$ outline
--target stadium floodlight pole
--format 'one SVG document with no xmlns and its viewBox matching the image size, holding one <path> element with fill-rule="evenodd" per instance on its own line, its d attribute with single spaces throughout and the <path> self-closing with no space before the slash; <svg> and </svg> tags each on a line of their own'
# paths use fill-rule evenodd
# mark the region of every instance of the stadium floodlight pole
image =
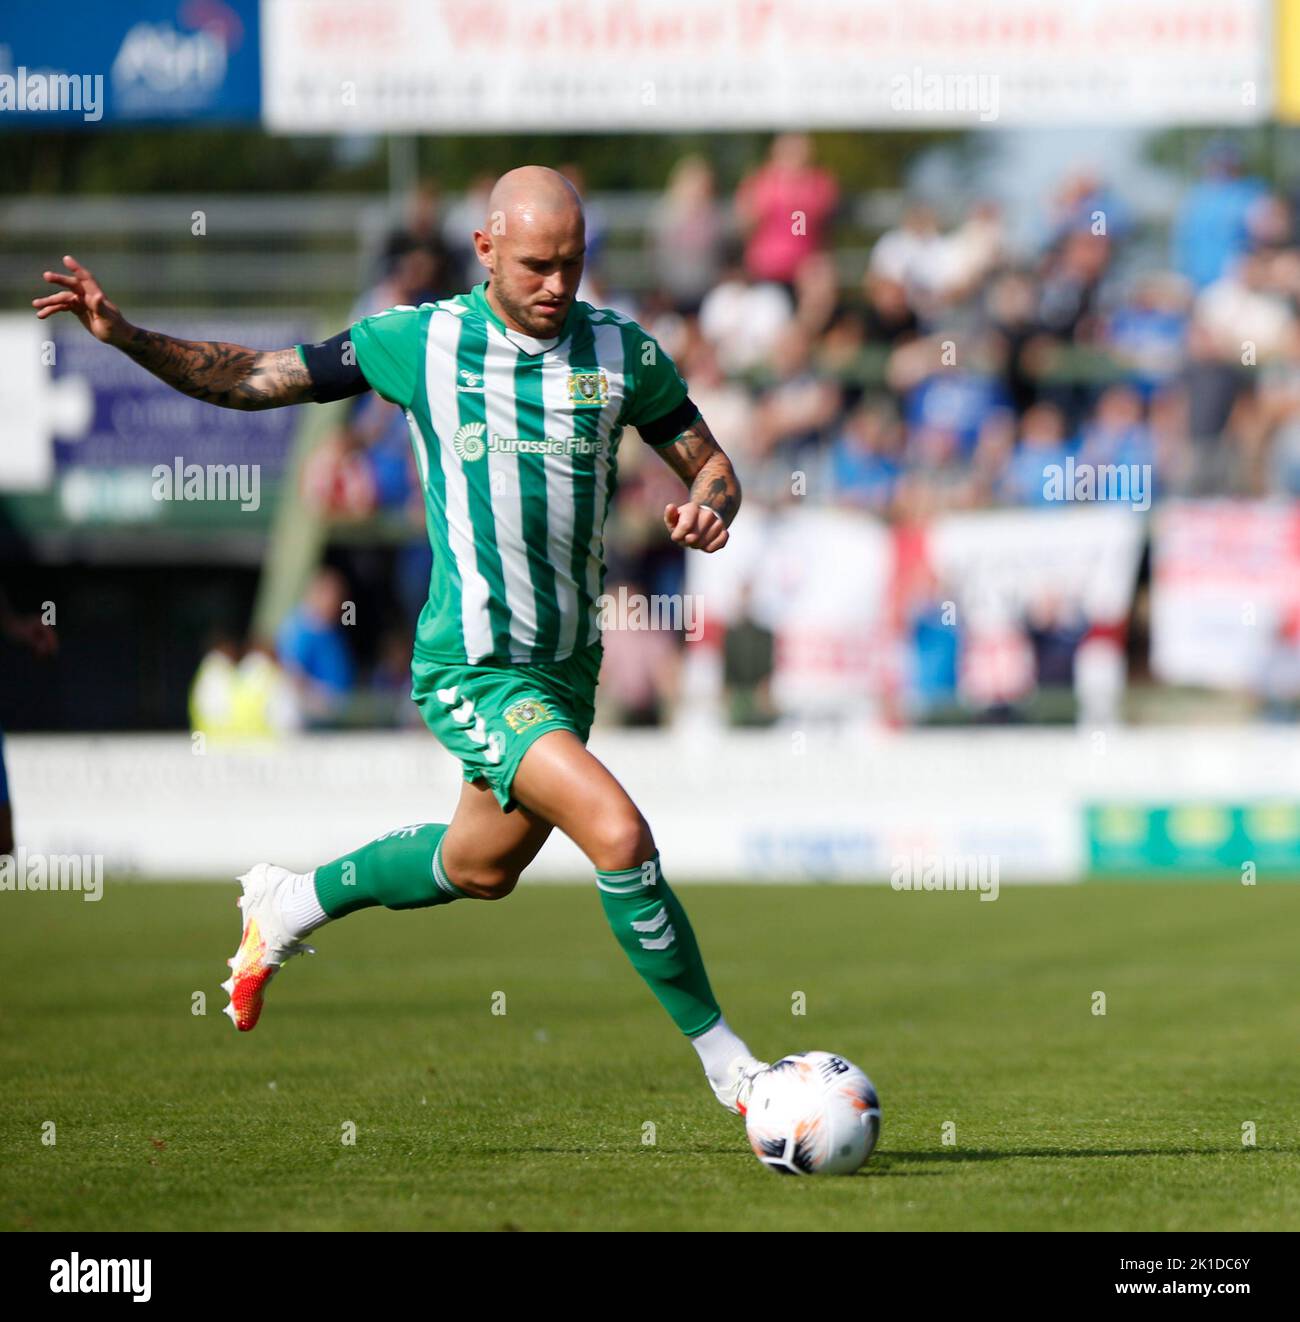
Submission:
<svg viewBox="0 0 1300 1322">
<path fill-rule="evenodd" d="M 631 317 L 577 300 L 587 250 L 582 201 L 571 183 L 553 169 L 524 165 L 497 180 L 473 246 L 489 278 L 465 295 L 370 315 L 322 344 L 262 352 L 227 343 L 182 340 L 132 326 L 75 257 L 64 257 L 66 272 L 44 273 L 58 291 L 32 301 L 41 319 L 69 311 L 90 331 L 184 394 L 230 409 L 258 409 L 346 398 L 372 389 L 408 416 L 434 555 L 429 597 L 417 625 L 412 663 L 413 697 L 432 732 L 462 764 L 465 782 L 452 820 L 401 827 L 305 874 L 258 862 L 243 877 L 241 942 L 230 964 L 228 1015 L 242 1032 L 259 1022 L 266 985 L 287 959 L 311 950 L 302 939 L 328 922 L 365 907 L 420 908 L 465 898 L 504 899 L 557 826 L 583 851 L 593 868 L 600 903 L 617 941 L 679 1031 L 693 1043 L 717 1100 L 743 1115 L 756 1080 L 767 1068 L 729 1026 L 713 993 L 689 919 L 664 877 L 651 829 L 624 788 L 587 747 L 603 650 L 604 525 L 616 483 L 618 443 L 629 425 L 686 484 L 688 498 L 663 510 L 669 537 L 681 547 L 711 554 L 725 547 L 741 498 L 738 480 L 667 352 Z M 707 765 L 711 750 L 696 747 L 687 755 Z"/>
</svg>

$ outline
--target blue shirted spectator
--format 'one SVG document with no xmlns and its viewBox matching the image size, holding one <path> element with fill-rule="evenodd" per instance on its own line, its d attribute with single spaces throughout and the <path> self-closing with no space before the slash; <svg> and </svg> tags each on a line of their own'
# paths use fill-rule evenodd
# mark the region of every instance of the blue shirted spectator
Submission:
<svg viewBox="0 0 1300 1322">
<path fill-rule="evenodd" d="M 1039 505 L 1049 503 L 1049 490 L 1060 490 L 1059 474 L 1063 472 L 1071 449 L 1066 439 L 1064 418 L 1060 410 L 1050 403 L 1040 403 L 1027 410 L 1021 423 L 1017 446 L 1003 474 L 1001 494 L 1008 502 L 1025 505 Z M 1058 480 L 1054 488 L 1049 487 L 1049 471 L 1052 467 L 1058 470 Z"/>
<path fill-rule="evenodd" d="M 1203 158 L 1204 177 L 1187 192 L 1174 223 L 1173 252 L 1175 267 L 1199 289 L 1219 279 L 1250 246 L 1250 216 L 1255 207 L 1269 194 L 1266 184 L 1258 179 L 1243 177 L 1240 153 L 1232 144 L 1219 139 L 1210 145 Z"/>
<path fill-rule="evenodd" d="M 355 665 L 342 628 L 342 613 L 346 592 L 346 583 L 337 571 L 325 567 L 315 575 L 301 603 L 284 621 L 277 636 L 277 650 L 280 661 L 299 689 L 304 712 L 310 720 L 327 720 L 338 715 L 355 684 Z"/>
<path fill-rule="evenodd" d="M 840 502 L 879 512 L 887 508 L 892 501 L 902 469 L 898 457 L 901 435 L 897 420 L 888 405 L 862 404 L 850 414 L 832 444 L 830 455 L 830 480 L 835 499 Z"/>
<path fill-rule="evenodd" d="M 956 372 L 942 372 L 930 376 L 909 393 L 906 400 L 905 415 L 909 430 L 916 432 L 944 432 L 953 436 L 962 454 L 967 456 L 973 451 L 982 426 L 991 413 L 1010 406 L 1010 399 L 1002 383 L 996 378 Z"/>
</svg>

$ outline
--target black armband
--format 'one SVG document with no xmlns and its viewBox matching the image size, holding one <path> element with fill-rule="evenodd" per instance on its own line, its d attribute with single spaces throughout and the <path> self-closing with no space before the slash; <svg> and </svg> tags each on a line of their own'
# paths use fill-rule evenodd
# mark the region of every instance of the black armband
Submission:
<svg viewBox="0 0 1300 1322">
<path fill-rule="evenodd" d="M 312 382 L 311 393 L 313 401 L 321 403 L 332 402 L 361 394 L 371 388 L 357 361 L 350 330 L 345 330 L 332 338 L 316 344 L 296 346 Z"/>
<path fill-rule="evenodd" d="M 700 414 L 698 408 L 687 395 L 682 402 L 667 414 L 652 422 L 638 425 L 638 430 L 643 440 L 653 447 L 659 447 L 674 440 L 697 420 Z"/>
</svg>

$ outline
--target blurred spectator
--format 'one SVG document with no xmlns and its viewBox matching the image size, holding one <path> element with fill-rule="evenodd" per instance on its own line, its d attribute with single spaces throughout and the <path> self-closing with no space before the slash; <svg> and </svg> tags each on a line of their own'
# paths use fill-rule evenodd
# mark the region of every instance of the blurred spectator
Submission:
<svg viewBox="0 0 1300 1322">
<path fill-rule="evenodd" d="M 266 738 L 298 727 L 301 718 L 293 685 L 267 648 L 256 642 L 243 651 L 232 635 L 219 631 L 199 664 L 190 690 L 189 705 L 191 730 L 215 738 Z"/>
<path fill-rule="evenodd" d="M 559 173 L 564 176 L 582 198 L 585 221 L 585 275 L 594 274 L 599 271 L 610 228 L 607 216 L 599 201 L 588 196 L 587 179 L 583 168 L 577 161 L 569 161 L 558 166 Z"/>
<path fill-rule="evenodd" d="M 381 257 L 381 279 L 387 279 L 412 252 L 420 251 L 429 267 L 413 280 L 406 278 L 407 285 L 414 283 L 433 300 L 459 290 L 462 276 L 444 239 L 440 195 L 436 181 L 429 178 L 418 183 L 406 200 L 402 224 L 390 231 L 385 240 Z M 374 311 L 395 305 L 383 302 Z"/>
<path fill-rule="evenodd" d="M 1063 468 L 1070 451 L 1066 440 L 1064 419 L 1059 409 L 1049 403 L 1040 403 L 1030 408 L 1021 420 L 1017 447 L 1006 468 L 1002 484 L 1002 494 L 1011 504 L 1040 505 L 1048 501 L 1047 470 L 1051 465 Z"/>
<path fill-rule="evenodd" d="M 877 241 L 870 254 L 868 276 L 883 280 L 902 289 L 911 308 L 926 307 L 934 289 L 934 272 L 939 262 L 943 244 L 933 209 L 920 203 L 908 207 L 899 226 L 884 233 Z"/>
<path fill-rule="evenodd" d="M 447 211 L 442 227 L 442 236 L 450 258 L 449 274 L 455 285 L 454 292 L 464 292 L 488 278 L 488 273 L 480 262 L 473 244 L 473 233 L 488 223 L 488 201 L 497 175 L 486 171 L 475 175 L 464 193 Z"/>
<path fill-rule="evenodd" d="M 829 470 L 829 485 L 834 501 L 882 514 L 890 508 L 901 472 L 902 428 L 895 410 L 887 400 L 876 399 L 860 405 L 846 418 L 831 446 Z"/>
<path fill-rule="evenodd" d="M 613 605 L 602 620 L 603 661 L 600 675 L 602 710 L 616 724 L 632 727 L 660 725 L 675 696 L 680 658 L 680 635 L 667 628 L 654 628 L 645 585 L 635 580 L 609 581 L 605 589 L 604 599 L 610 603 L 625 603 L 626 620 Z M 652 627 L 628 627 L 638 601 L 644 603 L 645 619 Z"/>
<path fill-rule="evenodd" d="M 1150 431 L 1145 420 L 1145 410 L 1141 397 L 1133 387 L 1126 385 L 1114 385 L 1103 391 L 1097 404 L 1094 418 L 1084 426 L 1078 458 L 1080 462 L 1098 467 L 1104 465 L 1137 465 L 1154 466 L 1154 447 Z"/>
<path fill-rule="evenodd" d="M 894 351 L 889 363 L 888 380 L 891 388 L 901 396 L 908 432 L 907 453 L 909 462 L 950 462 L 971 456 L 983 426 L 993 413 L 1010 409 L 1011 401 L 1002 383 L 1001 374 L 978 370 L 980 358 L 990 359 L 972 343 L 957 361 L 971 366 L 945 366 L 945 342 L 933 338 L 909 343 Z M 995 341 L 978 348 L 991 351 L 995 366 L 1000 366 L 1005 347 Z"/>
<path fill-rule="evenodd" d="M 1268 189 L 1262 181 L 1244 176 L 1241 154 L 1236 145 L 1219 137 L 1210 143 L 1202 155 L 1202 179 L 1185 194 L 1174 224 L 1172 238 L 1174 266 L 1199 289 L 1219 279 L 1248 250 L 1251 243 L 1250 222 L 1252 214 L 1265 197 Z"/>
<path fill-rule="evenodd" d="M 1053 215 L 1054 229 L 1051 242 L 1055 244 L 1069 234 L 1084 233 L 1105 235 L 1116 242 L 1122 242 L 1132 230 L 1132 217 L 1123 202 L 1089 167 L 1067 173 L 1050 204 Z"/>
<path fill-rule="evenodd" d="M 1226 362 L 1252 366 L 1279 355 L 1286 347 L 1295 318 L 1287 295 L 1274 284 L 1272 263 L 1264 253 L 1252 253 L 1241 256 L 1217 279 L 1199 293 L 1192 308 L 1196 329 L 1205 337 L 1209 352 Z"/>
<path fill-rule="evenodd" d="M 1018 270 L 1005 270 L 994 277 L 989 284 L 985 300 L 985 314 L 989 327 L 1002 342 L 1004 363 L 1003 386 L 1012 407 L 1021 415 L 1037 397 L 1038 383 L 1031 369 L 1031 347 L 1040 332 L 1037 316 L 1037 286 L 1031 274 Z"/>
<path fill-rule="evenodd" d="M 1041 595 L 1030 605 L 1025 623 L 1026 634 L 1033 649 L 1037 687 L 1042 688 L 1069 689 L 1073 687 L 1075 654 L 1087 630 L 1087 621 L 1062 598 L 1049 592 Z"/>
<path fill-rule="evenodd" d="M 412 638 L 409 627 L 388 629 L 379 640 L 377 659 L 366 686 L 369 693 L 377 702 L 379 714 L 393 724 L 417 729 L 423 724 L 419 709 L 410 701 L 411 681 Z"/>
<path fill-rule="evenodd" d="M 1000 213 L 995 205 L 986 202 L 974 205 L 964 220 L 952 232 L 940 238 L 934 257 L 934 268 L 930 277 L 931 288 L 944 303 L 959 303 L 975 293 L 997 265 L 1002 255 L 1003 229 Z"/>
<path fill-rule="evenodd" d="M 330 568 L 322 568 L 314 575 L 301 603 L 284 621 L 277 636 L 277 651 L 280 661 L 295 684 L 304 715 L 309 723 L 325 723 L 339 716 L 355 684 L 355 667 L 342 625 L 347 586 L 341 574 Z"/>
<path fill-rule="evenodd" d="M 883 272 L 869 269 L 864 276 L 862 284 L 863 297 L 862 322 L 865 337 L 871 343 L 893 347 L 916 337 L 921 326 L 915 312 L 908 301 L 906 287 L 903 281 Z"/>
<path fill-rule="evenodd" d="M 761 483 L 758 471 L 760 460 L 755 443 L 752 424 L 754 405 L 752 391 L 738 381 L 729 380 L 723 371 L 717 348 L 700 334 L 693 322 L 693 330 L 676 361 L 687 383 L 691 397 L 709 424 L 711 430 L 732 461 L 747 500 L 759 498 Z"/>
<path fill-rule="evenodd" d="M 1202 179 L 1186 193 L 1173 226 L 1173 264 L 1199 289 L 1212 283 L 1251 248 L 1250 218 L 1269 191 L 1263 181 L 1243 175 L 1242 155 L 1234 144 L 1221 137 L 1212 141 L 1201 156 Z"/>
<path fill-rule="evenodd" d="M 782 485 L 789 492 L 792 472 L 818 466 L 819 450 L 842 409 L 842 393 L 838 385 L 814 369 L 811 360 L 812 339 L 798 324 L 792 324 L 783 331 L 769 354 L 769 367 L 758 392 L 752 425 L 755 448 L 767 463 L 761 490 L 766 497 L 775 499 Z"/>
<path fill-rule="evenodd" d="M 745 264 L 750 276 L 755 282 L 771 281 L 783 284 L 792 295 L 801 264 L 809 257 L 826 249 L 830 222 L 839 201 L 839 188 L 832 174 L 814 164 L 812 139 L 804 133 L 782 133 L 773 138 L 767 162 L 741 182 L 736 197 L 736 210 L 749 236 L 745 252 Z"/>
<path fill-rule="evenodd" d="M 790 294 L 776 282 L 751 280 L 737 254 L 732 253 L 718 283 L 705 297 L 699 312 L 700 329 L 716 348 L 724 369 L 730 374 L 743 374 L 762 362 L 793 317 L 794 307 Z"/>
<path fill-rule="evenodd" d="M 913 721 L 922 721 L 951 712 L 957 705 L 961 635 L 951 601 L 944 600 L 937 580 L 932 579 L 926 591 L 917 596 L 909 609 L 905 632 L 908 652 L 904 706 L 907 714 Z"/>
<path fill-rule="evenodd" d="M 1042 271 L 1038 313 L 1039 324 L 1046 333 L 1063 339 L 1084 338 L 1092 332 L 1088 319 L 1095 309 L 1098 288 L 1110 262 L 1111 247 L 1109 239 L 1086 232 L 1075 232 L 1066 236 L 1056 250 L 1049 254 Z"/>
<path fill-rule="evenodd" d="M 440 246 L 403 234 L 393 242 L 384 274 L 378 283 L 363 294 L 354 307 L 350 318 L 354 321 L 396 306 L 417 306 L 424 302 L 435 301 L 452 292 L 447 276 L 446 255 Z"/>
<path fill-rule="evenodd" d="M 1282 613 L 1273 630 L 1272 636 L 1266 647 L 1254 688 L 1265 718 L 1272 721 L 1293 722 L 1300 713 L 1300 609 L 1293 607 Z"/>
<path fill-rule="evenodd" d="M 1106 326 L 1105 339 L 1116 360 L 1130 370 L 1132 383 L 1147 400 L 1159 388 L 1177 376 L 1185 353 L 1188 322 L 1189 290 L 1181 278 L 1163 271 L 1143 274 L 1135 281 L 1130 299 L 1113 312 Z"/>
<path fill-rule="evenodd" d="M 663 195 L 650 222 L 656 278 L 677 312 L 693 315 L 698 312 L 706 295 L 719 279 L 727 234 L 727 221 L 716 199 L 713 169 L 703 156 L 693 154 L 682 157 L 674 167 Z"/>
<path fill-rule="evenodd" d="M 757 621 L 752 614 L 752 585 L 747 583 L 741 589 L 734 620 L 726 630 L 723 647 L 723 684 L 729 724 L 739 727 L 766 726 L 774 722 L 777 716 L 771 685 L 775 654 L 775 640 L 771 630 Z"/>
</svg>

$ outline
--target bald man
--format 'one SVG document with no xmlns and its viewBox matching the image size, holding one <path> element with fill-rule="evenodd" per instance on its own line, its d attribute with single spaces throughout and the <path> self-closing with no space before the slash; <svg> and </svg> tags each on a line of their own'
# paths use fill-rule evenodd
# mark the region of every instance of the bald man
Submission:
<svg viewBox="0 0 1300 1322">
<path fill-rule="evenodd" d="M 673 542 L 707 554 L 723 548 L 741 500 L 736 476 L 663 348 L 635 321 L 575 299 L 585 262 L 582 202 L 570 183 L 553 170 L 527 165 L 498 179 L 473 245 L 489 278 L 464 295 L 427 305 L 391 308 L 322 343 L 263 353 L 232 344 L 183 341 L 129 325 L 86 268 L 65 256 L 66 273 L 44 273 L 58 291 L 33 301 L 41 319 L 64 311 L 181 392 L 225 408 L 248 409 L 337 400 L 372 389 L 407 412 L 434 554 L 429 596 L 416 628 L 412 695 L 432 732 L 462 764 L 465 780 L 451 822 L 407 825 L 306 874 L 261 862 L 243 876 L 241 944 L 232 960 L 226 1012 L 241 1031 L 256 1026 L 269 980 L 317 928 L 363 907 L 402 909 L 507 897 L 554 827 L 569 836 L 590 860 L 604 911 L 619 942 L 675 1024 L 692 1042 L 721 1104 L 743 1115 L 755 1076 L 766 1067 L 728 1026 L 712 992 L 688 917 L 664 878 L 651 829 L 617 779 L 586 749 L 602 652 L 598 603 L 604 578 L 603 527 L 615 485 L 617 450 L 624 428 L 632 425 L 689 489 L 685 502 L 667 505 L 663 519 Z"/>
</svg>

